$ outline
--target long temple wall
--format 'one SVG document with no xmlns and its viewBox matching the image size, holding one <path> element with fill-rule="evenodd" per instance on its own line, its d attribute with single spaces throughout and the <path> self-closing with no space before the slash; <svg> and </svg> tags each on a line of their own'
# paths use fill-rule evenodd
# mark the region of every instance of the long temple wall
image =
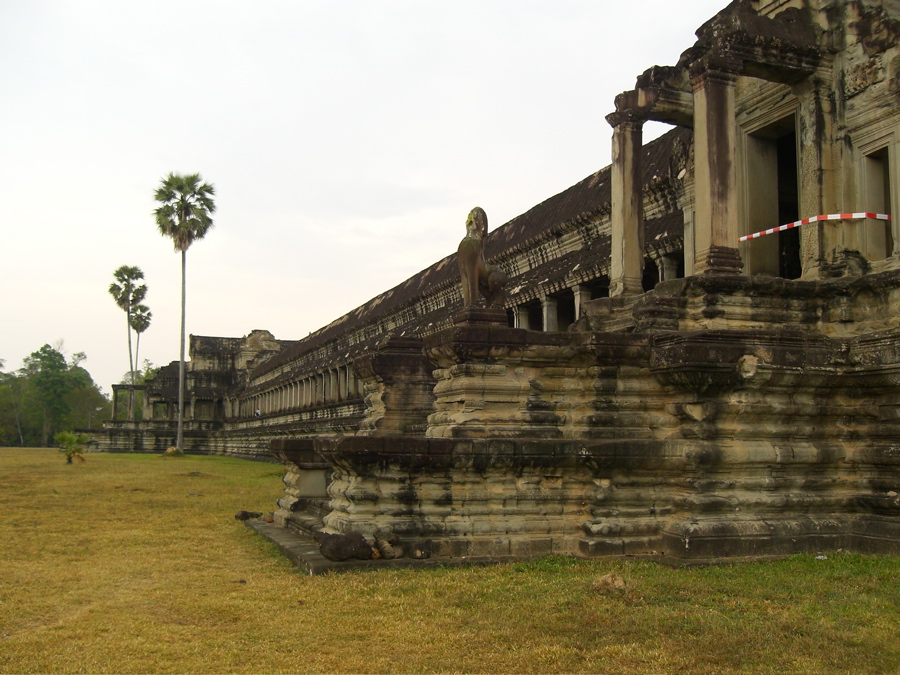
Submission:
<svg viewBox="0 0 900 675">
<path fill-rule="evenodd" d="M 456 254 L 449 256 L 303 339 L 283 342 L 260 330 L 242 338 L 192 337 L 186 449 L 264 459 L 270 451 L 288 467 L 276 520 L 297 533 L 354 532 L 439 556 L 642 555 L 678 560 L 770 555 L 838 548 L 896 553 L 900 544 L 900 411 L 900 223 L 896 220 L 836 217 L 742 242 L 739 237 L 821 214 L 896 213 L 900 194 L 900 7 L 872 0 L 741 0 L 730 5 L 697 30 L 698 40 L 675 65 L 649 68 L 616 101 L 608 120 L 613 138 L 612 164 L 489 233 L 484 257 L 508 276 L 504 308 L 463 307 Z M 174 363 L 147 385 L 146 422 L 109 422 L 101 449 L 155 452 L 174 442 Z M 642 127 L 649 119 L 672 124 L 671 132 L 644 144 Z"/>
</svg>

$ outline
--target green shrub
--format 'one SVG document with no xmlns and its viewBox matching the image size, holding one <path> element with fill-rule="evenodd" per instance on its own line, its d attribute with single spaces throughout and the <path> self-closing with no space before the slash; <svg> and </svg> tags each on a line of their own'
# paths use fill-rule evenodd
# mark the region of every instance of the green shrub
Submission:
<svg viewBox="0 0 900 675">
<path fill-rule="evenodd" d="M 56 434 L 54 437 L 55 442 L 60 446 L 60 452 L 65 452 L 67 463 L 71 464 L 75 458 L 81 462 L 85 461 L 83 454 L 84 447 L 89 440 L 87 436 L 70 431 L 63 431 Z"/>
</svg>

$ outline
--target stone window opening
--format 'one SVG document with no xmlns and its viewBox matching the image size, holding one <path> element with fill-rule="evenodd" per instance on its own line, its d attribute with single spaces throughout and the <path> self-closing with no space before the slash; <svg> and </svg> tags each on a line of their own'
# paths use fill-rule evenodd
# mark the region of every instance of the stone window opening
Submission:
<svg viewBox="0 0 900 675">
<path fill-rule="evenodd" d="M 516 307 L 516 327 L 529 330 L 543 330 L 543 310 L 540 300 L 531 300 Z"/>
<path fill-rule="evenodd" d="M 580 284 L 588 289 L 591 299 L 595 299 L 609 297 L 609 290 L 610 282 L 608 276 L 601 276 Z"/>
<path fill-rule="evenodd" d="M 884 146 L 864 156 L 863 163 L 863 198 L 862 208 L 865 212 L 885 214 L 891 214 L 892 191 L 891 186 L 892 173 L 890 165 L 889 148 Z M 860 226 L 864 229 L 865 253 L 867 260 L 877 260 L 889 257 L 897 250 L 897 242 L 894 236 L 894 222 L 868 219 L 861 222 Z"/>
<path fill-rule="evenodd" d="M 555 330 L 565 332 L 571 324 L 576 321 L 575 295 L 572 289 L 567 289 L 550 296 L 555 300 L 556 308 L 556 316 L 555 318 L 556 326 Z"/>
<path fill-rule="evenodd" d="M 674 279 L 684 278 L 685 274 L 684 250 L 678 250 L 660 256 L 657 265 L 659 269 L 660 281 L 668 281 Z"/>
<path fill-rule="evenodd" d="M 659 268 L 654 260 L 649 257 L 645 257 L 644 262 L 642 276 L 642 288 L 644 292 L 646 292 L 654 289 L 656 285 L 661 281 Z"/>
<path fill-rule="evenodd" d="M 741 234 L 749 234 L 786 224 L 815 214 L 800 215 L 799 206 L 798 155 L 796 125 L 796 114 L 793 113 L 744 135 L 745 157 L 745 175 L 744 186 L 747 217 Z M 746 274 L 798 279 L 802 274 L 799 227 L 743 242 L 741 252 Z"/>
</svg>

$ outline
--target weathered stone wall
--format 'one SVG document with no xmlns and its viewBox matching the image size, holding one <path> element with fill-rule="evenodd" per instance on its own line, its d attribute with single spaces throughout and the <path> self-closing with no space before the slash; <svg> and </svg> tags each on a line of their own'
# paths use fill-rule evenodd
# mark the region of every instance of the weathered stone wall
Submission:
<svg viewBox="0 0 900 675">
<path fill-rule="evenodd" d="M 896 553 L 900 547 L 900 455 L 897 448 L 900 351 L 897 330 L 838 337 L 826 335 L 811 320 L 804 331 L 780 328 L 773 294 L 764 313 L 732 296 L 740 286 L 724 284 L 719 304 L 728 304 L 740 329 L 714 327 L 717 315 L 703 319 L 714 326 L 690 331 L 649 330 L 627 334 L 588 333 L 538 333 L 496 325 L 458 325 L 425 339 L 425 353 L 436 365 L 435 403 L 425 438 L 394 436 L 310 439 L 306 450 L 325 459 L 333 472 L 328 483 L 328 513 L 318 521 L 328 531 L 393 534 L 408 542 L 430 538 L 434 556 L 524 556 L 550 552 L 577 555 L 631 554 L 695 560 L 732 556 L 761 556 L 839 548 Z M 847 292 L 848 281 L 836 280 L 811 293 L 809 282 L 791 282 L 777 288 L 785 313 L 806 304 L 809 315 L 822 318 L 813 308 L 828 305 L 829 290 L 837 296 Z M 294 499 L 278 516 L 290 528 L 297 518 L 309 529 L 309 513 L 291 510 L 302 490 L 296 483 L 306 474 L 296 469 L 285 478 Z M 710 292 L 716 285 L 707 278 L 680 284 L 686 301 L 674 309 L 673 321 L 685 318 L 698 285 Z M 665 306 L 672 294 L 647 295 L 643 300 L 644 313 L 656 300 Z M 753 280 L 743 279 L 744 292 Z"/>
</svg>

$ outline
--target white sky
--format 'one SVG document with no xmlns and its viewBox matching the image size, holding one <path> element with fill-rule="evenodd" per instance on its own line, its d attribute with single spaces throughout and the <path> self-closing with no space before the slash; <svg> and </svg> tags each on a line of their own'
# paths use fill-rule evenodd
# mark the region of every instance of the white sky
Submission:
<svg viewBox="0 0 900 675">
<path fill-rule="evenodd" d="M 670 65 L 694 42 L 694 30 L 726 4 L 726 0 L 256 0 L 148 0 L 0 0 L 0 356 L 9 372 L 44 344 L 64 340 L 66 352 L 86 351 L 85 366 L 108 394 L 128 369 L 125 316 L 106 292 L 115 269 L 126 264 L 143 268 L 153 322 L 142 338 L 141 356 L 160 366 L 178 358 L 180 263 L 170 241 L 156 233 L 153 193 L 165 174 L 198 172 L 216 187 L 215 227 L 188 251 L 188 333 L 239 337 L 257 328 L 271 330 L 278 339 L 298 339 L 456 250 L 470 208 L 482 205 L 493 229 L 609 163 L 611 129 L 604 120 L 617 93 L 633 88 L 636 76 L 653 64 Z M 645 141 L 665 130 L 647 127 Z"/>
</svg>

